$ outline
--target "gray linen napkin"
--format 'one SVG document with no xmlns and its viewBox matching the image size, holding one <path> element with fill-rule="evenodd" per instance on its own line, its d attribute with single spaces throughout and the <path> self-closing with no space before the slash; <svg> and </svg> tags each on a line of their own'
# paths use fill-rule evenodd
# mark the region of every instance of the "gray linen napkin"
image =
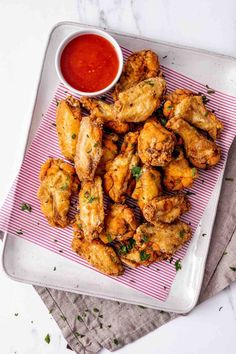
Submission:
<svg viewBox="0 0 236 354">
<path fill-rule="evenodd" d="M 98 352 L 103 346 L 112 352 L 135 340 L 166 323 L 177 316 L 176 314 L 106 300 L 40 287 L 34 287 L 46 305 L 59 326 L 70 347 L 77 353 L 89 354 Z M 212 296 L 223 289 L 236 279 L 236 206 L 236 162 L 236 139 L 230 149 L 225 175 L 213 232 L 211 242 L 202 289 L 200 296 L 199 302 L 203 301 Z"/>
</svg>

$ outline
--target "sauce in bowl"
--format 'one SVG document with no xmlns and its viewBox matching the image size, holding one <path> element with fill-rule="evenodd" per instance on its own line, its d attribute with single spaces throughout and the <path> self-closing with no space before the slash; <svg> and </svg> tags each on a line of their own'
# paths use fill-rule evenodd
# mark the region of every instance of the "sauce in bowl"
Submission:
<svg viewBox="0 0 236 354">
<path fill-rule="evenodd" d="M 84 92 L 94 92 L 99 91 L 110 85 L 117 75 L 119 66 L 119 60 L 114 46 L 105 38 L 96 34 L 83 34 L 73 39 L 66 45 L 61 54 L 60 63 L 61 72 L 64 78 L 68 83 L 71 86 L 75 89 Z"/>
</svg>

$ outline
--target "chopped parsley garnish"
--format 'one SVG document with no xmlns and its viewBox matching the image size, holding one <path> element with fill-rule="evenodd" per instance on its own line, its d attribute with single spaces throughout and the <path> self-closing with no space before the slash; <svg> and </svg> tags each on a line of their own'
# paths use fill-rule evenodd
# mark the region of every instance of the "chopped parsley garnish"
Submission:
<svg viewBox="0 0 236 354">
<path fill-rule="evenodd" d="M 90 135 L 86 134 L 86 137 L 89 138 L 89 136 Z"/>
<path fill-rule="evenodd" d="M 96 313 L 100 312 L 99 311 L 99 309 L 97 308 L 93 308 L 93 311 Z"/>
<path fill-rule="evenodd" d="M 89 192 L 87 190 L 84 194 L 84 198 L 88 200 L 88 203 L 91 203 L 95 200 L 99 198 L 97 197 L 95 197 L 91 196 Z"/>
<path fill-rule="evenodd" d="M 183 230 L 182 229 L 179 233 L 179 237 L 182 238 L 184 237 L 185 231 Z"/>
<path fill-rule="evenodd" d="M 202 237 L 205 237 L 206 235 L 206 233 L 202 233 Z"/>
<path fill-rule="evenodd" d="M 114 340 L 113 340 L 115 345 L 118 345 L 119 343 L 117 339 L 115 337 Z"/>
<path fill-rule="evenodd" d="M 226 177 L 225 180 L 228 181 L 234 181 L 234 178 L 228 177 Z"/>
<path fill-rule="evenodd" d="M 94 145 L 95 148 L 99 146 L 101 144 L 98 142 L 97 141 Z"/>
<path fill-rule="evenodd" d="M 77 319 L 78 321 L 83 322 L 83 320 L 81 316 L 79 315 L 78 314 Z"/>
<path fill-rule="evenodd" d="M 50 336 L 51 335 L 47 334 L 44 339 L 47 344 L 49 344 L 51 339 L 50 340 Z"/>
<path fill-rule="evenodd" d="M 214 94 L 215 92 L 215 90 L 211 88 L 207 85 L 206 86 L 208 95 L 209 94 Z"/>
<path fill-rule="evenodd" d="M 149 242 L 149 237 L 146 235 L 142 235 L 141 239 L 145 242 Z"/>
<path fill-rule="evenodd" d="M 125 244 L 121 245 L 121 246 L 118 251 L 119 254 L 122 255 L 126 255 L 133 247 L 136 243 L 136 241 L 135 240 L 131 238 L 131 240 L 130 238 L 127 242 L 127 244 Z"/>
<path fill-rule="evenodd" d="M 166 55 L 162 57 L 162 59 L 166 59 L 167 57 L 167 55 Z"/>
<path fill-rule="evenodd" d="M 56 126 L 56 123 L 52 123 L 53 126 Z"/>
<path fill-rule="evenodd" d="M 170 105 L 166 108 L 169 110 L 173 108 L 173 105 Z"/>
<path fill-rule="evenodd" d="M 113 241 L 111 234 L 107 233 L 106 232 L 106 236 L 109 243 Z"/>
<path fill-rule="evenodd" d="M 55 98 L 56 104 L 56 106 L 58 106 L 60 102 L 57 98 Z"/>
<path fill-rule="evenodd" d="M 229 253 L 225 251 L 223 254 L 223 256 L 228 254 Z"/>
<path fill-rule="evenodd" d="M 60 315 L 61 319 L 65 321 L 67 320 L 65 316 L 64 315 Z"/>
<path fill-rule="evenodd" d="M 175 267 L 176 271 L 178 271 L 182 269 L 181 260 L 180 259 L 175 262 Z"/>
<path fill-rule="evenodd" d="M 151 86 L 154 86 L 154 82 L 150 80 L 148 80 L 145 82 Z"/>
<path fill-rule="evenodd" d="M 86 151 L 87 153 L 91 153 L 92 149 L 89 149 L 91 150 Z"/>
<path fill-rule="evenodd" d="M 23 233 L 22 229 L 20 229 L 16 231 L 16 234 L 20 235 L 24 234 Z"/>
<path fill-rule="evenodd" d="M 111 325 L 106 326 L 109 328 L 110 328 L 113 326 Z"/>
<path fill-rule="evenodd" d="M 166 118 L 161 118 L 160 121 L 161 119 L 161 123 L 164 127 L 165 126 L 167 122 Z"/>
<path fill-rule="evenodd" d="M 207 104 L 210 100 L 204 95 L 200 95 L 202 96 L 202 100 L 204 104 Z"/>
<path fill-rule="evenodd" d="M 196 174 L 197 170 L 194 166 L 194 168 L 192 168 L 192 176 L 194 177 Z"/>
<path fill-rule="evenodd" d="M 100 315 L 97 317 L 102 318 L 103 318 L 103 315 Z"/>
<path fill-rule="evenodd" d="M 207 117 L 209 113 L 208 110 L 207 112 L 206 110 L 205 117 Z"/>
<path fill-rule="evenodd" d="M 76 134 L 74 133 L 71 135 L 72 139 L 75 139 L 76 138 Z"/>
<path fill-rule="evenodd" d="M 222 305 L 219 309 L 220 312 L 223 307 Z"/>
<path fill-rule="evenodd" d="M 230 269 L 234 272 L 236 272 L 236 267 L 230 267 Z"/>
<path fill-rule="evenodd" d="M 101 323 L 99 323 L 99 327 L 102 329 L 103 328 L 103 324 Z"/>
<path fill-rule="evenodd" d="M 69 186 L 68 183 L 66 183 L 63 185 L 62 186 L 60 189 L 63 191 L 67 190 Z"/>
<path fill-rule="evenodd" d="M 135 167 L 132 167 L 131 172 L 133 177 L 137 180 L 140 178 L 142 171 L 141 167 L 137 166 L 133 166 Z"/>
<path fill-rule="evenodd" d="M 151 255 L 145 252 L 147 251 L 143 250 L 141 251 L 140 252 L 140 259 L 141 261 L 145 261 L 149 259 Z"/>
<path fill-rule="evenodd" d="M 20 313 L 15 313 L 14 315 L 16 318 L 19 314 Z"/>
<path fill-rule="evenodd" d="M 56 267 L 54 265 L 53 271 L 56 271 Z"/>
<path fill-rule="evenodd" d="M 59 250 L 60 253 L 63 253 L 63 250 Z"/>
</svg>

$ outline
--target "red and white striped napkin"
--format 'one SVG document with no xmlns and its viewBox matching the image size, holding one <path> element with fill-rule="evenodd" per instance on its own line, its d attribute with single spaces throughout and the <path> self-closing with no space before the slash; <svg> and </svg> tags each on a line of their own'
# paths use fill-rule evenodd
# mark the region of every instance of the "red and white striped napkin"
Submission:
<svg viewBox="0 0 236 354">
<path fill-rule="evenodd" d="M 71 250 L 72 228 L 68 227 L 64 229 L 50 227 L 41 212 L 39 202 L 36 195 L 39 184 L 38 178 L 40 167 L 48 157 L 60 158 L 64 159 L 59 149 L 55 123 L 55 118 L 57 101 L 71 94 L 61 83 L 56 90 L 54 98 L 51 102 L 34 139 L 25 157 L 18 175 L 1 210 L 0 217 L 0 229 L 39 245 L 73 261 L 97 271 Z M 182 87 L 197 92 L 202 92 L 210 100 L 207 105 L 209 109 L 214 110 L 216 115 L 224 123 L 224 129 L 217 144 L 222 148 L 222 158 L 219 164 L 211 170 L 205 171 L 200 171 L 200 176 L 195 182 L 189 197 L 192 207 L 190 212 L 181 219 L 190 223 L 194 233 L 203 214 L 224 164 L 231 144 L 236 133 L 236 98 L 220 92 L 208 95 L 206 86 L 163 66 L 162 70 L 166 80 L 169 91 Z M 161 301 L 165 301 L 168 295 L 176 273 L 175 260 L 182 260 L 188 247 L 187 243 L 183 248 L 176 253 L 172 262 L 166 261 L 155 263 L 148 267 L 142 267 L 134 269 L 126 268 L 124 275 L 113 279 Z M 31 213 L 20 210 L 23 202 L 31 205 L 32 209 Z M 123 52 L 125 58 L 131 53 L 125 48 Z"/>
</svg>

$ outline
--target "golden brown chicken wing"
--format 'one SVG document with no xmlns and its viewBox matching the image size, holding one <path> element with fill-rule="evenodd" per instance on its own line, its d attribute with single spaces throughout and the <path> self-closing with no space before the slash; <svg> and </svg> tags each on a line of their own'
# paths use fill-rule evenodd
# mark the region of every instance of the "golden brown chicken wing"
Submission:
<svg viewBox="0 0 236 354">
<path fill-rule="evenodd" d="M 137 140 L 139 132 L 131 132 L 126 135 L 121 153 L 112 161 L 108 170 L 104 176 L 104 188 L 105 192 L 109 195 L 112 200 L 118 203 L 124 201 L 128 186 L 132 178 L 132 172 L 131 172 L 134 167 L 138 166 L 139 160 L 138 153 L 137 155 L 136 151 Z"/>
<path fill-rule="evenodd" d="M 85 239 L 74 237 L 72 243 L 72 249 L 83 258 L 87 260 L 92 266 L 96 268 L 101 272 L 110 275 L 117 276 L 123 274 L 123 268 L 119 258 L 114 250 L 111 246 L 103 244 L 99 239 L 89 241 Z"/>
<path fill-rule="evenodd" d="M 90 117 L 83 117 L 81 121 L 80 129 L 77 143 L 76 148 L 76 154 L 74 159 L 76 171 L 81 181 L 88 180 L 93 180 L 96 169 L 100 161 L 103 152 L 102 149 L 102 126 Z"/>
<path fill-rule="evenodd" d="M 192 164 L 196 167 L 201 168 L 205 168 L 210 167 L 215 165 L 219 162 L 220 158 L 220 149 L 214 142 L 209 140 L 200 133 L 186 121 L 177 117 L 174 117 L 167 122 L 166 127 L 172 130 L 181 136 L 184 142 L 184 146 L 186 154 Z"/>
<path fill-rule="evenodd" d="M 166 88 L 166 84 L 165 80 L 159 77 L 147 79 L 128 89 L 120 93 L 117 100 L 114 105 L 114 112 L 119 121 L 128 123 L 132 122 L 136 123 L 144 121 L 151 116 L 156 109 L 158 109 L 161 104 Z"/>
<path fill-rule="evenodd" d="M 182 149 L 179 146 L 174 152 L 175 156 L 163 169 L 164 173 L 164 177 L 163 182 L 165 187 L 170 191 L 178 191 L 187 188 L 191 187 L 195 179 L 198 178 L 198 173 L 196 167 L 190 167 L 188 160 L 185 157 Z"/>
<path fill-rule="evenodd" d="M 74 167 L 60 159 L 49 158 L 42 166 L 40 172 L 39 178 L 41 183 L 37 194 L 39 201 L 40 199 L 42 213 L 44 214 L 48 221 L 51 226 L 65 227 L 69 224 L 68 211 L 69 213 L 70 201 L 71 195 L 73 190 L 78 190 L 78 181 Z"/>
<path fill-rule="evenodd" d="M 68 96 L 65 100 L 61 100 L 58 105 L 56 115 L 56 124 L 59 142 L 60 148 L 63 155 L 69 160 L 74 161 L 75 154 L 76 150 L 76 145 L 80 126 L 81 116 L 80 105 L 79 101 L 71 96 Z"/>
<path fill-rule="evenodd" d="M 108 128 L 119 134 L 124 134 L 128 132 L 129 130 L 129 125 L 126 123 L 121 122 L 117 119 L 116 114 L 114 111 L 114 107 L 113 105 L 101 100 L 88 98 L 89 97 L 82 97 L 81 96 L 80 101 L 83 107 L 90 112 L 90 116 L 91 115 L 98 118 L 103 120 L 104 125 Z"/>
<path fill-rule="evenodd" d="M 140 133 L 138 140 L 138 153 L 140 158 L 144 164 L 155 166 L 165 166 L 169 162 L 170 162 L 172 158 L 172 154 L 175 146 L 176 141 L 175 136 L 172 132 L 170 132 L 166 129 L 154 118 L 150 118 L 147 122 L 145 122 L 144 126 Z"/>
<path fill-rule="evenodd" d="M 113 94 L 113 99 L 117 101 L 119 93 L 126 90 L 144 80 L 150 78 L 158 76 L 160 69 L 158 57 L 155 53 L 150 50 L 143 50 L 138 52 L 131 54 L 128 58 L 124 66 L 122 74 L 119 81 L 115 87 Z"/>
<path fill-rule="evenodd" d="M 79 195 L 79 218 L 80 218 L 85 238 L 90 240 L 98 237 L 99 233 L 103 230 L 104 214 L 103 195 L 102 184 L 102 179 L 98 176 L 92 181 L 83 182 Z"/>
<path fill-rule="evenodd" d="M 174 195 L 157 197 L 153 198 L 149 203 L 145 204 L 142 210 L 144 216 L 147 221 L 155 225 L 160 222 L 167 223 L 171 223 L 173 222 L 190 209 L 190 203 L 187 198 L 186 194 L 178 194 Z"/>
<path fill-rule="evenodd" d="M 220 133 L 223 128 L 223 125 L 212 112 L 208 110 L 205 106 L 201 95 L 196 95 L 192 92 L 187 90 L 181 89 L 177 89 L 172 93 L 167 96 L 167 100 L 164 105 L 163 112 L 166 117 L 170 118 L 174 117 L 178 117 L 183 119 L 187 121 L 196 127 L 207 132 L 214 140 L 219 137 Z"/>
<path fill-rule="evenodd" d="M 113 204 L 108 212 L 107 216 L 105 218 L 105 229 L 100 236 L 101 240 L 105 243 L 109 243 L 115 240 L 122 241 L 126 240 L 130 238 L 134 235 L 135 231 L 138 226 L 138 223 L 135 217 L 133 210 L 128 207 L 127 205 L 123 204 Z"/>
<path fill-rule="evenodd" d="M 118 153 L 118 148 L 117 144 L 118 138 L 119 140 L 118 135 L 114 134 L 115 133 L 108 134 L 104 133 L 103 135 L 102 144 L 102 150 L 103 150 L 101 159 L 98 166 L 96 171 L 96 175 L 103 176 L 105 173 L 109 168 L 111 164 L 111 163 L 117 155 Z"/>
<path fill-rule="evenodd" d="M 136 182 L 136 186 L 134 192 L 133 190 L 132 198 L 136 199 L 138 202 L 138 204 L 141 209 L 143 208 L 145 204 L 149 203 L 154 197 L 158 197 L 162 194 L 161 177 L 161 176 L 160 172 L 153 168 L 149 166 L 143 166 L 140 170 L 139 176 Z"/>
<path fill-rule="evenodd" d="M 147 223 L 145 223 L 139 226 L 134 237 L 136 244 L 138 248 L 144 250 L 148 256 L 150 248 L 154 252 L 156 256 L 158 261 L 165 259 L 171 258 L 177 250 L 183 246 L 191 237 L 192 232 L 190 226 L 185 223 L 181 221 L 177 221 L 177 222 L 170 224 L 157 223 L 155 226 Z"/>
</svg>

